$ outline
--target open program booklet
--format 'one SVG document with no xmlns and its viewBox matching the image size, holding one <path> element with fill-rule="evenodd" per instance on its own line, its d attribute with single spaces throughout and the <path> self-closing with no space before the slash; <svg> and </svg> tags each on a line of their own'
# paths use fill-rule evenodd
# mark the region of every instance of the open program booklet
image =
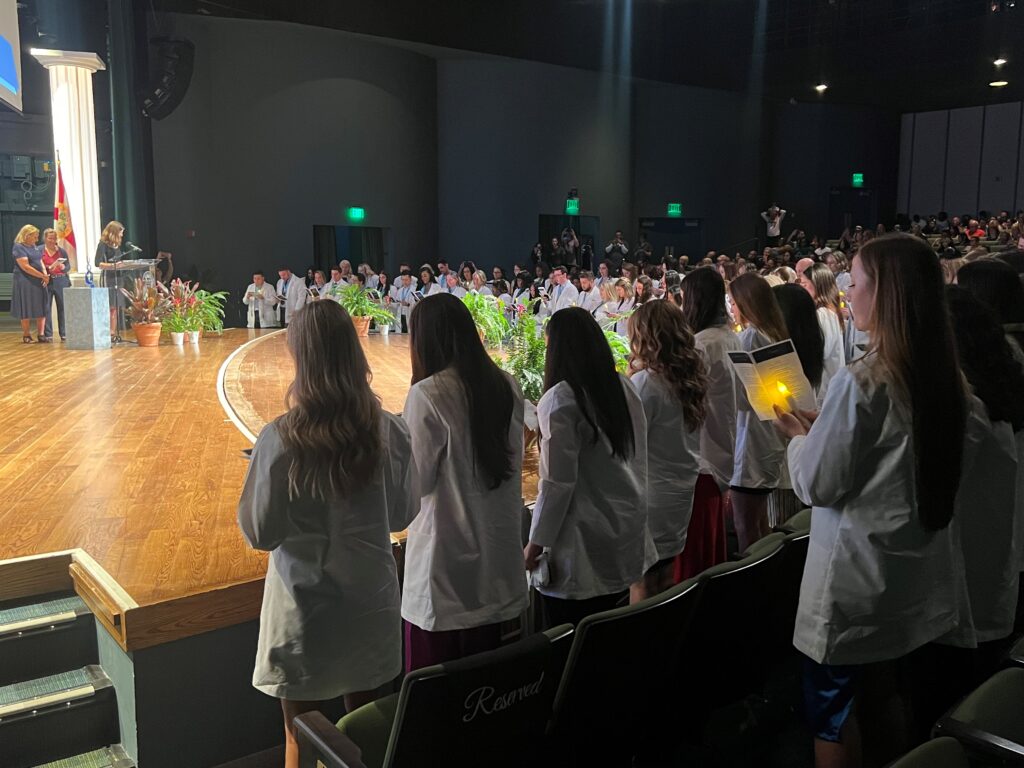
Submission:
<svg viewBox="0 0 1024 768">
<path fill-rule="evenodd" d="M 791 340 L 789 339 L 748 352 L 728 352 L 729 357 L 738 378 L 744 387 L 751 406 L 761 421 L 777 419 L 773 406 L 778 405 L 783 411 L 814 410 L 816 406 L 815 393 L 804 373 L 798 356 Z"/>
</svg>

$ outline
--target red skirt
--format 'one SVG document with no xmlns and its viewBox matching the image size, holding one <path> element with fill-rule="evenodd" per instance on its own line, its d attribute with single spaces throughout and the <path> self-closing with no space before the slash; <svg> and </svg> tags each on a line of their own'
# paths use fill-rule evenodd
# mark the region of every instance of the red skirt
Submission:
<svg viewBox="0 0 1024 768">
<path fill-rule="evenodd" d="M 686 542 L 683 552 L 676 557 L 674 569 L 674 576 L 677 583 L 697 575 L 708 568 L 727 560 L 727 539 L 724 510 L 724 502 L 722 494 L 712 475 L 701 473 L 698 477 L 695 487 L 692 514 L 688 528 Z"/>
</svg>

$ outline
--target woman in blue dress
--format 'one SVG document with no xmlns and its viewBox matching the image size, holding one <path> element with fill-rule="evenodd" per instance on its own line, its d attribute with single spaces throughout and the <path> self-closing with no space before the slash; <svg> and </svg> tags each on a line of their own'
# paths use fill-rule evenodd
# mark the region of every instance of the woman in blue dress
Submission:
<svg viewBox="0 0 1024 768">
<path fill-rule="evenodd" d="M 12 254 L 15 265 L 13 271 L 11 314 L 20 319 L 24 343 L 33 343 L 30 331 L 30 321 L 36 321 L 38 343 L 53 341 L 45 337 L 45 319 L 47 300 L 46 286 L 49 282 L 49 277 L 42 262 L 42 249 L 38 246 L 39 230 L 34 225 L 24 225 L 15 238 Z"/>
</svg>

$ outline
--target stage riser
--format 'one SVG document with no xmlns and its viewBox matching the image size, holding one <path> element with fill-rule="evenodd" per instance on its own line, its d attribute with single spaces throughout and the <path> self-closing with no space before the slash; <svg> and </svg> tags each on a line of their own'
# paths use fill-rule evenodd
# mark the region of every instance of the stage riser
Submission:
<svg viewBox="0 0 1024 768">
<path fill-rule="evenodd" d="M 84 614 L 74 621 L 58 625 L 51 629 L 47 628 L 25 632 L 20 635 L 0 639 L 0 686 L 31 679 L 39 678 L 98 662 L 95 623 L 93 616 Z"/>
</svg>

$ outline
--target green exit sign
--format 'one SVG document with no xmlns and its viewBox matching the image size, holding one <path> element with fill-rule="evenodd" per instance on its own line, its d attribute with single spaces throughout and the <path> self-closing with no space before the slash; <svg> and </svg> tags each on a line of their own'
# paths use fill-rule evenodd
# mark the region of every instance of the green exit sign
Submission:
<svg viewBox="0 0 1024 768">
<path fill-rule="evenodd" d="M 864 173 L 853 173 L 851 178 L 851 182 L 853 187 L 863 187 L 864 183 Z"/>
<path fill-rule="evenodd" d="M 361 207 L 349 207 L 346 212 L 348 220 L 354 222 L 360 222 L 364 220 L 366 216 L 365 209 Z"/>
<path fill-rule="evenodd" d="M 682 217 L 682 212 L 681 203 L 668 203 L 667 206 L 666 215 L 669 217 Z"/>
<path fill-rule="evenodd" d="M 578 198 L 567 198 L 565 204 L 565 215 L 578 216 L 580 209 L 580 202 Z"/>
</svg>

